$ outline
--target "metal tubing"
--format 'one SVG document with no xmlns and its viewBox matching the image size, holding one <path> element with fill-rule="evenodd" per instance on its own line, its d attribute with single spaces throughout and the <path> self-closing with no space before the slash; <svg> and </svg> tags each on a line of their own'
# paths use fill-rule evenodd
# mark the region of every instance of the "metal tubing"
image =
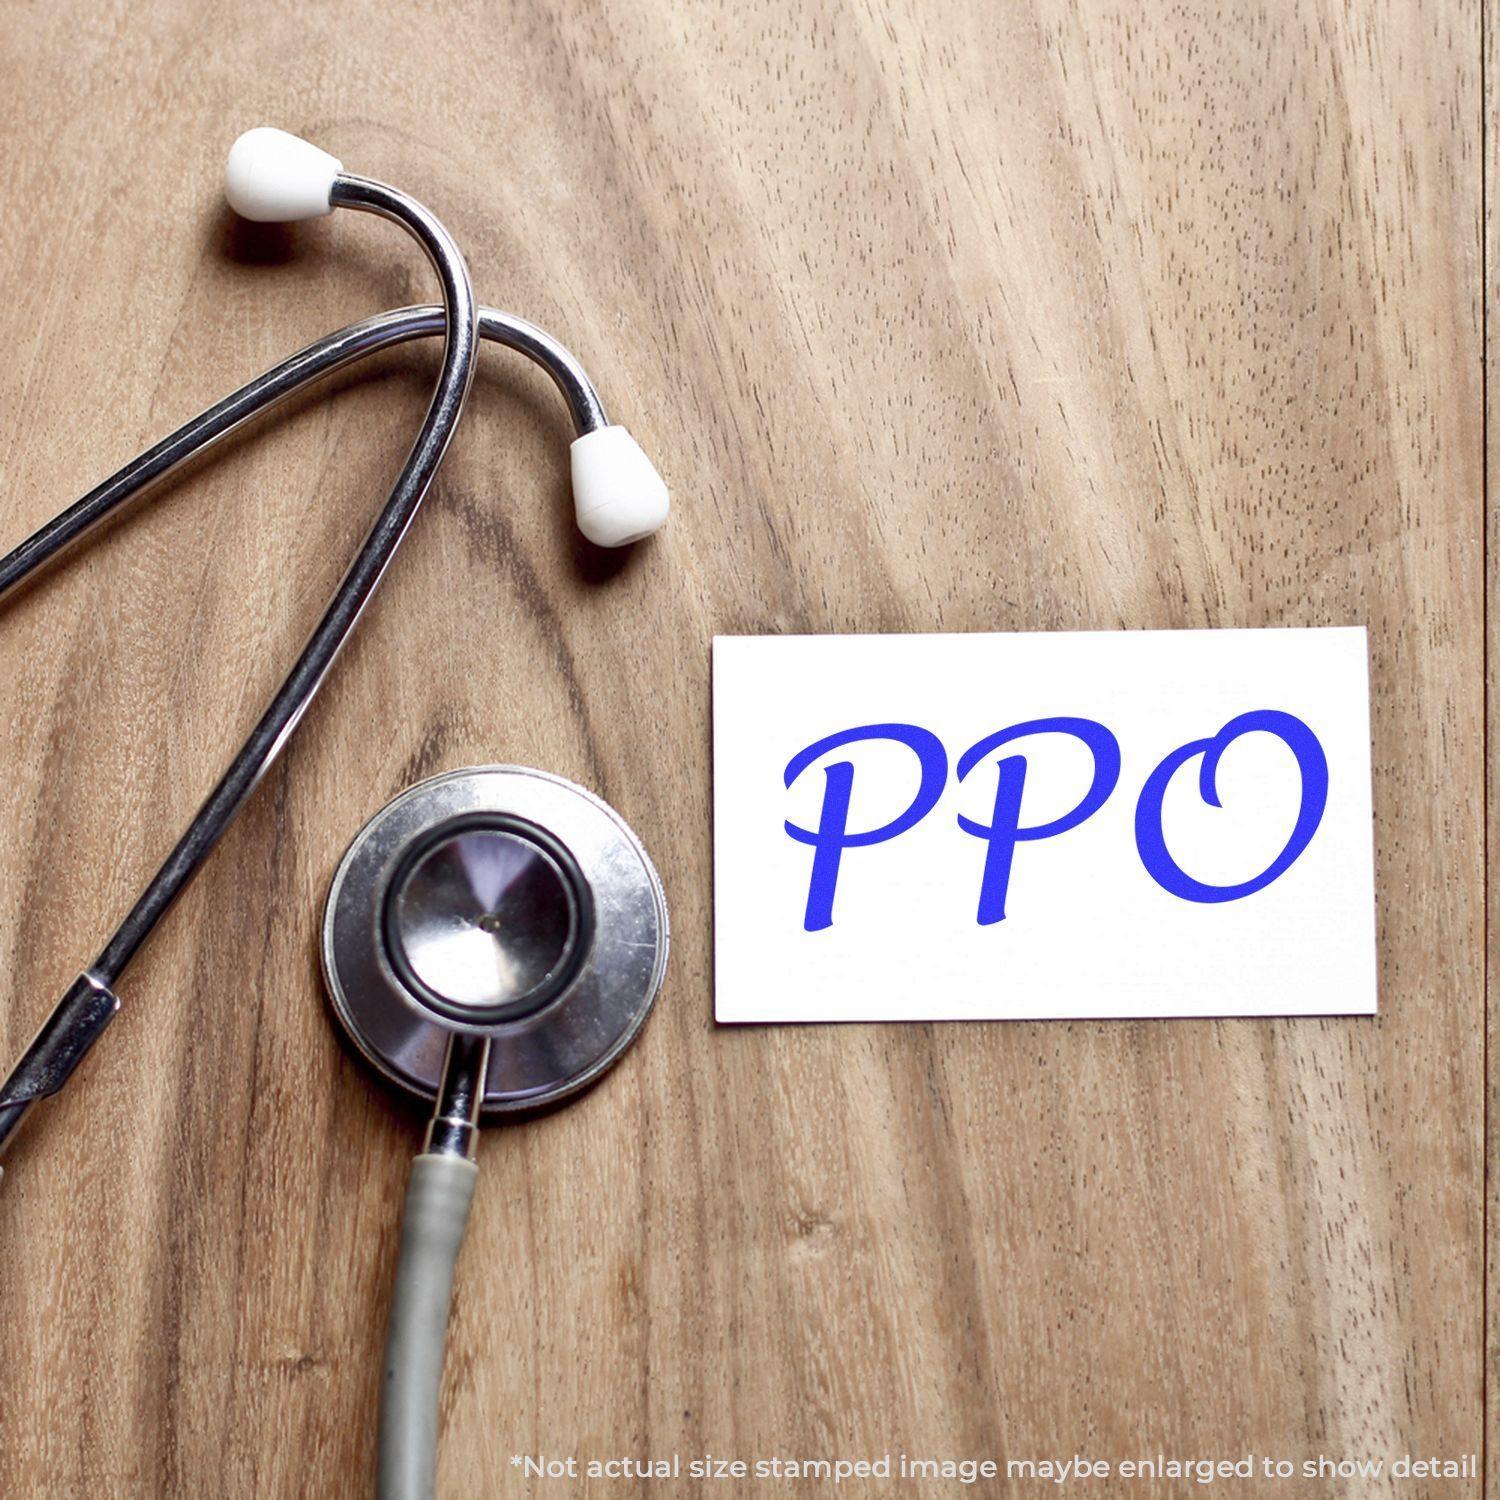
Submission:
<svg viewBox="0 0 1500 1500">
<path fill-rule="evenodd" d="M 160 917 L 165 914 L 291 736 L 383 576 L 440 465 L 460 417 L 472 378 L 477 335 L 477 313 L 467 270 L 457 246 L 436 218 L 418 202 L 382 184 L 343 174 L 334 182 L 332 204 L 377 214 L 407 229 L 427 253 L 441 281 L 448 321 L 445 354 L 435 391 L 417 436 L 386 503 L 309 640 L 275 697 L 167 860 L 90 968 L 97 978 L 112 987 Z"/>
<path fill-rule="evenodd" d="M 315 630 L 272 702 L 180 840 L 86 974 L 89 984 L 107 993 L 165 912 L 170 908 L 292 735 L 397 550 L 442 460 L 462 412 L 472 378 L 477 344 L 477 311 L 466 265 L 452 237 L 426 208 L 401 192 L 371 180 L 341 173 L 329 197 L 332 205 L 373 213 L 397 223 L 415 238 L 431 260 L 442 287 L 446 337 L 443 364 L 424 420 L 386 502 Z M 22 1063 L 0 1087 L 0 1151 L 38 1094 L 27 1066 L 39 1043 L 33 1043 Z M 57 1027 L 68 1033 L 66 996 L 40 1034 L 57 1046 Z M 102 1027 L 94 1029 L 73 1051 L 74 1066 Z"/>
</svg>

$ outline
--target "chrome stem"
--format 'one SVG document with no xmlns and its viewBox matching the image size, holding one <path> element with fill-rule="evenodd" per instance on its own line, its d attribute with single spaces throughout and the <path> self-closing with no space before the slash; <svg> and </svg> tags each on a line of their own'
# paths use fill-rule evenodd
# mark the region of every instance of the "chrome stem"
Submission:
<svg viewBox="0 0 1500 1500">
<path fill-rule="evenodd" d="M 472 1161 L 476 1155 L 480 1110 L 484 1096 L 491 1044 L 491 1037 L 454 1032 L 449 1037 L 442 1076 L 434 1112 L 426 1133 L 423 1150 L 428 1155 L 456 1156 Z"/>
</svg>

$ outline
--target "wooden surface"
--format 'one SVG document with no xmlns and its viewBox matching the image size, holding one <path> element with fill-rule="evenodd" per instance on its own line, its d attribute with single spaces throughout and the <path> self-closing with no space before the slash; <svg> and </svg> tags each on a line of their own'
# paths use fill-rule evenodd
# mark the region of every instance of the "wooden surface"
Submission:
<svg viewBox="0 0 1500 1500">
<path fill-rule="evenodd" d="M 1490 1233 L 1492 1224 L 1500 1229 L 1500 1175 L 1491 1170 L 1500 1154 L 1500 1056 L 1500 1004 L 1495 986 L 1500 939 L 1500 918 L 1495 899 L 1500 892 L 1494 857 L 1500 842 L 1500 814 L 1493 771 L 1495 736 L 1500 732 L 1500 613 L 1493 607 L 1500 594 L 1500 520 L 1489 500 L 1491 485 L 1500 486 L 1500 454 L 1490 433 L 1500 434 L 1500 381 L 1492 388 L 1489 377 L 1500 361 L 1500 320 L 1491 321 L 1499 301 L 1496 290 L 1500 277 L 1500 230 L 1495 205 L 1500 182 L 1500 49 L 1495 30 L 1500 21 L 1500 0 L 1485 0 L 1483 36 L 1484 221 L 1483 232 L 1485 278 L 1484 303 L 1485 493 L 1485 661 L 1486 669 L 1485 774 L 1486 832 L 1486 1106 L 1485 1115 L 1486 1205 L 1485 1228 L 1486 1269 L 1485 1326 L 1487 1493 L 1500 1494 L 1500 1315 L 1500 1235 Z"/>
<path fill-rule="evenodd" d="M 445 1396 L 444 1494 L 582 1493 L 517 1477 L 510 1455 L 1047 1458 L 1483 1455 L 1485 1307 L 1483 112 L 1479 5 L 1174 4 L 832 3 L 134 6 L 17 2 L 0 9 L 0 542 L 18 539 L 146 444 L 302 342 L 368 311 L 432 296 L 426 267 L 390 227 L 345 216 L 288 234 L 235 227 L 219 203 L 222 151 L 243 126 L 277 122 L 425 198 L 465 244 L 481 297 L 540 321 L 575 348 L 674 485 L 670 531 L 624 560 L 586 551 L 570 530 L 563 412 L 538 375 L 491 350 L 449 464 L 373 608 L 291 748 L 123 986 L 126 1007 L 77 1086 L 38 1117 L 9 1157 L 0 1202 L 0 1495 L 353 1495 L 366 1492 L 394 1220 L 417 1124 L 340 1050 L 323 1009 L 314 935 L 329 872 L 359 823 L 413 778 L 476 761 L 535 763 L 596 787 L 641 831 L 669 886 L 676 946 L 668 988 L 641 1043 L 599 1090 L 553 1118 L 490 1137 L 458 1294 Z M 709 641 L 712 633 L 1347 624 L 1371 627 L 1382 1016 L 1377 1020 L 716 1030 L 710 995 Z M 429 347 L 389 355 L 233 444 L 5 610 L 0 630 L 0 1033 L 13 1054 L 154 869 L 280 678 L 399 462 L 435 364 Z M 1265 1493 L 1367 1495 L 1383 1485 L 1285 1482 Z M 1398 1491 L 1477 1496 L 1460 1482 Z"/>
</svg>

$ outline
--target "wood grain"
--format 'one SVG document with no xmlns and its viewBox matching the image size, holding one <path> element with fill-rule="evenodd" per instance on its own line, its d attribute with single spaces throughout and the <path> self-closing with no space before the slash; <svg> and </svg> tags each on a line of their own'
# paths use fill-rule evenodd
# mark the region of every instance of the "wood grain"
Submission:
<svg viewBox="0 0 1500 1500">
<path fill-rule="evenodd" d="M 1486 721 L 1485 725 L 1486 883 L 1486 1213 L 1485 1224 L 1486 1280 L 1485 1300 L 1486 1494 L 1500 1494 L 1500 1336 L 1494 1309 L 1500 1309 L 1500 1238 L 1493 1230 L 1500 1225 L 1500 1175 L 1494 1170 L 1500 1151 L 1500 991 L 1495 985 L 1500 957 L 1500 919 L 1495 898 L 1500 887 L 1495 856 L 1500 844 L 1500 812 L 1492 769 L 1495 737 L 1500 730 L 1500 616 L 1494 604 L 1500 593 L 1500 520 L 1489 498 L 1492 486 L 1500 482 L 1500 455 L 1491 434 L 1500 434 L 1500 383 L 1490 380 L 1500 358 L 1497 286 L 1500 282 L 1500 232 L 1495 207 L 1500 185 L 1496 152 L 1500 147 L 1500 45 L 1495 38 L 1500 9 L 1495 0 L 1484 0 L 1484 227 L 1485 562 Z"/>
<path fill-rule="evenodd" d="M 490 1138 L 458 1295 L 445 1397 L 444 1493 L 608 1493 L 518 1479 L 510 1455 L 1341 1456 L 1480 1453 L 1484 1432 L 1484 577 L 1480 7 L 1208 4 L 676 3 L 133 6 L 61 0 L 0 8 L 0 485 L 4 541 L 18 538 L 176 423 L 307 339 L 374 309 L 431 296 L 426 270 L 388 226 L 355 221 L 251 235 L 218 206 L 221 153 L 244 125 L 279 122 L 429 201 L 466 246 L 481 296 L 549 326 L 577 350 L 675 488 L 670 531 L 621 562 L 587 551 L 570 532 L 562 412 L 540 378 L 491 351 L 449 464 L 389 579 L 296 741 L 124 985 L 126 1008 L 78 1087 L 41 1115 L 9 1158 L 0 1203 L 0 1494 L 336 1496 L 366 1492 L 393 1223 L 417 1125 L 341 1051 L 324 1014 L 313 939 L 329 872 L 360 822 L 411 779 L 468 762 L 535 763 L 596 787 L 640 830 L 667 880 L 677 941 L 669 987 L 641 1043 L 605 1084 L 565 1113 Z M 715 1030 L 710 997 L 709 640 L 714 632 L 1097 628 L 1368 623 L 1371 632 L 1382 1002 L 1379 1020 Z M 435 360 L 421 348 L 385 357 L 197 469 L 5 611 L 0 636 L 0 1032 L 14 1052 L 155 867 L 279 680 L 401 457 Z M 779 1485 L 682 1485 L 660 1493 L 779 1493 Z M 1369 1495 L 1381 1487 L 1333 1482 L 1271 1492 Z"/>
</svg>

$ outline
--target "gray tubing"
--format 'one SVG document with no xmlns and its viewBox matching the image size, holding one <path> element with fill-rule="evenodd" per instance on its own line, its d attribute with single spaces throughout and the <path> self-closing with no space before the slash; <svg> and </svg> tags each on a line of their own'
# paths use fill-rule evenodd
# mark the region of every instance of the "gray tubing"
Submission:
<svg viewBox="0 0 1500 1500">
<path fill-rule="evenodd" d="M 379 1429 L 378 1500 L 434 1500 L 438 1414 L 446 1330 L 455 1264 L 468 1219 L 477 1176 L 476 1164 L 457 1156 L 422 1154 L 414 1159 L 403 1210 L 400 1249 L 386 1346 Z"/>
</svg>

